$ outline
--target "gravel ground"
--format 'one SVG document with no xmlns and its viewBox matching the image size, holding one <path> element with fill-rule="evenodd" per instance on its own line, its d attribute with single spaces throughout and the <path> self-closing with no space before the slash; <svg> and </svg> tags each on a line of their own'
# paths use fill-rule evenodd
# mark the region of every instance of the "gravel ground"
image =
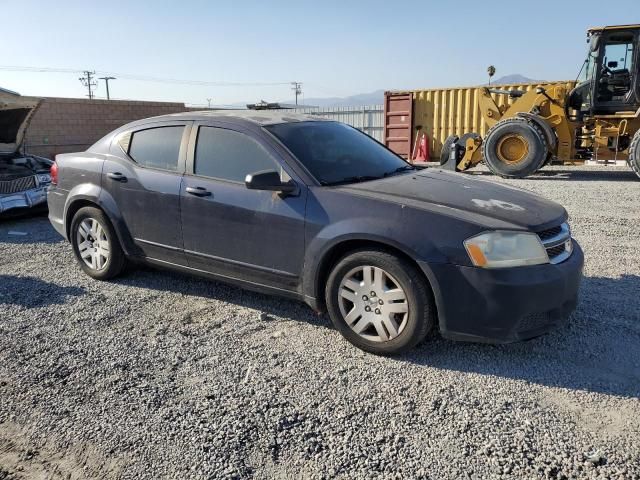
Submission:
<svg viewBox="0 0 640 480">
<path fill-rule="evenodd" d="M 137 270 L 114 282 L 100 283 L 82 274 L 68 246 L 55 234 L 44 216 L 0 223 L 0 480 L 27 478 L 433 478 L 605 478 L 640 479 L 640 183 L 628 169 L 554 167 L 531 179 L 506 182 L 541 194 L 565 205 L 571 216 L 574 235 L 586 251 L 586 269 L 579 307 L 568 326 L 528 343 L 500 346 L 454 343 L 435 336 L 409 354 L 398 358 L 379 358 L 357 350 L 303 304 L 245 291 L 217 283 L 151 270 Z M 480 172 L 484 178 L 505 182 Z"/>
</svg>

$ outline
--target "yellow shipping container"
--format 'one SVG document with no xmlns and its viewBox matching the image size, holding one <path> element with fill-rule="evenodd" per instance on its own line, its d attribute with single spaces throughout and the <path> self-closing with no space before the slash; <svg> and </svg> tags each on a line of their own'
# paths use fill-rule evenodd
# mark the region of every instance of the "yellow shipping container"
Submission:
<svg viewBox="0 0 640 480">
<path fill-rule="evenodd" d="M 405 138 L 410 138 L 412 143 L 407 146 L 412 148 L 417 126 L 421 126 L 423 132 L 427 133 L 430 143 L 431 160 L 435 162 L 439 158 L 443 143 L 448 136 L 474 132 L 484 136 L 488 128 L 481 115 L 478 105 L 477 96 L 479 87 L 462 87 L 458 88 L 430 89 L 398 92 L 386 92 L 385 106 L 389 106 L 391 97 L 411 94 L 412 98 L 411 131 Z M 565 86 L 569 92 L 575 85 L 575 81 L 559 81 L 555 82 L 514 84 L 504 85 L 492 85 L 491 88 L 502 90 L 519 90 L 528 91 L 540 86 L 546 86 L 560 84 Z M 507 95 L 501 94 L 492 94 L 498 106 L 511 104 L 514 100 Z M 388 119 L 393 116 L 393 109 L 386 108 L 385 130 L 394 124 Z M 388 137 L 385 133 L 385 142 L 389 146 Z"/>
</svg>

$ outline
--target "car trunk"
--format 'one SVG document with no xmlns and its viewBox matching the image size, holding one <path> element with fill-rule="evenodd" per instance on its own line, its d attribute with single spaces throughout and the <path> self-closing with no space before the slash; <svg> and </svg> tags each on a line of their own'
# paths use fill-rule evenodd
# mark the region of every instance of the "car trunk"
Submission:
<svg viewBox="0 0 640 480">
<path fill-rule="evenodd" d="M 23 145 L 26 130 L 33 115 L 41 103 L 41 99 L 30 97 L 25 97 L 4 90 L 0 90 L 0 155 L 4 157 L 10 156 L 19 152 Z"/>
<path fill-rule="evenodd" d="M 4 201 L 8 201 L 6 196 L 35 189 L 46 184 L 51 163 L 48 159 L 21 153 L 26 130 L 33 115 L 42 101 L 36 98 L 25 97 L 0 89 L 0 196 L 4 196 Z M 9 207 L 5 206 L 0 208 L 0 212 Z"/>
</svg>

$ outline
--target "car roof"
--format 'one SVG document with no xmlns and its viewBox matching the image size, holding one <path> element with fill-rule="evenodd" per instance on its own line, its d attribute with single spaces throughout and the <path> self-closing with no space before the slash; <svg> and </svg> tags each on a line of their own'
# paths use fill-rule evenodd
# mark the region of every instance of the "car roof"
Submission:
<svg viewBox="0 0 640 480">
<path fill-rule="evenodd" d="M 193 120 L 198 121 L 219 119 L 236 123 L 251 123 L 256 125 L 263 126 L 285 123 L 289 123 L 309 121 L 327 121 L 329 120 L 316 115 L 312 115 L 283 111 L 227 110 L 207 110 L 203 111 L 182 112 L 149 118 L 133 123 L 143 123 L 150 120 L 156 121 L 163 120 L 171 121 L 188 120 Z"/>
</svg>

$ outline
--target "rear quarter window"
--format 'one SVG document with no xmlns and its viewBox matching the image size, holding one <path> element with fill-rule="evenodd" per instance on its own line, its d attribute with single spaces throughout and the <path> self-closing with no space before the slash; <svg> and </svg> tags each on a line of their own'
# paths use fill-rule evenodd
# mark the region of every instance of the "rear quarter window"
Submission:
<svg viewBox="0 0 640 480">
<path fill-rule="evenodd" d="M 128 154 L 134 161 L 142 166 L 173 171 L 177 171 L 181 143 L 184 130 L 184 126 L 162 126 L 132 132 L 131 136 L 127 143 L 128 149 Z"/>
</svg>

